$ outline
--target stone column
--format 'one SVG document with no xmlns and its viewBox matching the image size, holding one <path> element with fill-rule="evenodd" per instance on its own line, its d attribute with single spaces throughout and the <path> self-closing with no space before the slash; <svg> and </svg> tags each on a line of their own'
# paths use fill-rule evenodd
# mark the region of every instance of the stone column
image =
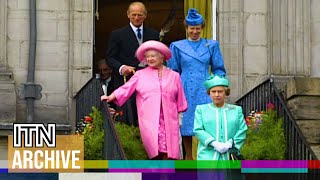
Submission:
<svg viewBox="0 0 320 180">
<path fill-rule="evenodd" d="M 93 1 L 89 0 L 70 0 L 70 10 L 69 17 L 70 15 L 69 30 L 70 34 L 69 47 L 69 53 L 68 84 L 68 96 L 69 98 L 68 102 L 69 118 L 69 124 L 74 125 L 75 119 L 75 109 L 76 105 L 74 97 L 79 90 L 91 79 L 92 75 L 93 49 L 93 22 L 94 18 L 93 13 Z"/>
<path fill-rule="evenodd" d="M 281 76 L 309 76 L 311 67 L 310 54 L 311 50 L 310 41 L 310 7 L 310 0 L 269 0 L 270 13 L 268 26 L 271 45 L 270 51 L 270 61 L 269 61 L 271 73 L 272 75 Z"/>
<path fill-rule="evenodd" d="M 243 31 L 243 26 L 242 15 L 243 17 L 242 9 L 242 5 L 240 0 L 218 0 L 218 29 L 217 27 L 218 34 L 217 39 L 220 43 L 220 48 L 223 55 L 227 74 L 230 80 L 231 84 L 231 90 L 230 101 L 233 101 L 241 95 L 242 91 L 242 84 L 243 78 L 242 80 L 243 66 L 243 53 L 242 49 L 243 35 L 242 37 Z"/>
<path fill-rule="evenodd" d="M 5 70 L 7 66 L 6 57 L 6 43 L 7 25 L 7 0 L 1 0 L 0 3 L 0 71 L 3 70 Z"/>
<path fill-rule="evenodd" d="M 318 0 L 312 0 L 311 3 L 311 76 L 314 77 L 320 77 L 320 63 L 319 59 L 320 55 L 320 35 L 319 31 L 320 27 L 320 10 L 319 12 L 320 6 L 320 1 Z"/>
<path fill-rule="evenodd" d="M 243 48 L 243 77 L 244 79 L 242 84 L 243 88 L 243 94 L 249 91 L 268 78 L 269 73 L 268 62 L 268 41 L 267 37 L 268 25 L 267 21 L 268 11 L 267 0 L 258 0 L 260 1 L 252 0 L 243 0 L 243 13 L 244 30 L 243 37 L 244 35 Z"/>
</svg>

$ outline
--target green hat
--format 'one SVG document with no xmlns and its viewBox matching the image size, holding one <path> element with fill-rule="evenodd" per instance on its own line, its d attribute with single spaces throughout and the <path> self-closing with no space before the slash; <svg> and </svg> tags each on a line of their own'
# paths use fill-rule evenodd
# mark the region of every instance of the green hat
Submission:
<svg viewBox="0 0 320 180">
<path fill-rule="evenodd" d="M 218 86 L 222 86 L 229 87 L 229 81 L 225 76 L 221 76 L 213 74 L 214 75 L 209 76 L 205 82 L 205 86 L 207 90 L 211 89 L 213 87 Z"/>
</svg>

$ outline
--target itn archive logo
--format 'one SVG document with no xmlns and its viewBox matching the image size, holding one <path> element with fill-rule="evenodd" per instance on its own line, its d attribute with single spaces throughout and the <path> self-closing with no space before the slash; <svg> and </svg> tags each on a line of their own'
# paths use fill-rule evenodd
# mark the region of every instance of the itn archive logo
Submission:
<svg viewBox="0 0 320 180">
<path fill-rule="evenodd" d="M 13 127 L 13 135 L 8 136 L 8 150 L 9 172 L 83 172 L 84 166 L 84 143 L 83 136 L 75 135 L 56 135 L 56 124 L 51 123 L 46 126 L 43 124 L 21 124 L 15 123 Z"/>
</svg>

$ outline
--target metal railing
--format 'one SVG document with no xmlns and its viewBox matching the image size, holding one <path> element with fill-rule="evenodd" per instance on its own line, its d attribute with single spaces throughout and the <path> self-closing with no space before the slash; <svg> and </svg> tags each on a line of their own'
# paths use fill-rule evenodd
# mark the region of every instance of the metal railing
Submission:
<svg viewBox="0 0 320 180">
<path fill-rule="evenodd" d="M 103 155 L 104 159 L 110 160 L 115 159 L 121 160 L 122 159 L 126 159 L 126 157 L 119 139 L 116 131 L 115 126 L 110 114 L 107 110 L 108 108 L 108 103 L 100 101 L 100 96 L 103 94 L 102 85 L 99 79 L 95 78 L 91 78 L 83 87 L 77 94 L 75 97 L 76 101 L 76 127 L 82 118 L 92 112 L 92 107 L 94 106 L 99 109 L 102 113 L 103 118 L 104 138 Z"/>
<path fill-rule="evenodd" d="M 317 160 L 317 158 L 296 122 L 288 109 L 284 100 L 281 94 L 277 89 L 272 79 L 268 79 L 246 94 L 235 102 L 242 107 L 245 115 L 248 115 L 252 111 L 261 111 L 267 109 L 267 104 L 270 103 L 274 104 L 278 117 L 282 117 L 283 119 L 284 130 L 286 143 L 286 160 Z"/>
</svg>

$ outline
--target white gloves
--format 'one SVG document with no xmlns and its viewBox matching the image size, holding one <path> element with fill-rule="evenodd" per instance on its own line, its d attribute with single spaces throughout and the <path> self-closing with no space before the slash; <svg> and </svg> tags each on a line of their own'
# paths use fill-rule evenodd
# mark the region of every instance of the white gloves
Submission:
<svg viewBox="0 0 320 180">
<path fill-rule="evenodd" d="M 232 146 L 231 143 L 227 141 L 226 143 L 218 142 L 219 141 L 214 141 L 210 143 L 211 146 L 215 148 L 215 150 L 221 153 L 222 154 L 223 154 L 229 150 L 229 148 L 233 147 Z"/>
</svg>

